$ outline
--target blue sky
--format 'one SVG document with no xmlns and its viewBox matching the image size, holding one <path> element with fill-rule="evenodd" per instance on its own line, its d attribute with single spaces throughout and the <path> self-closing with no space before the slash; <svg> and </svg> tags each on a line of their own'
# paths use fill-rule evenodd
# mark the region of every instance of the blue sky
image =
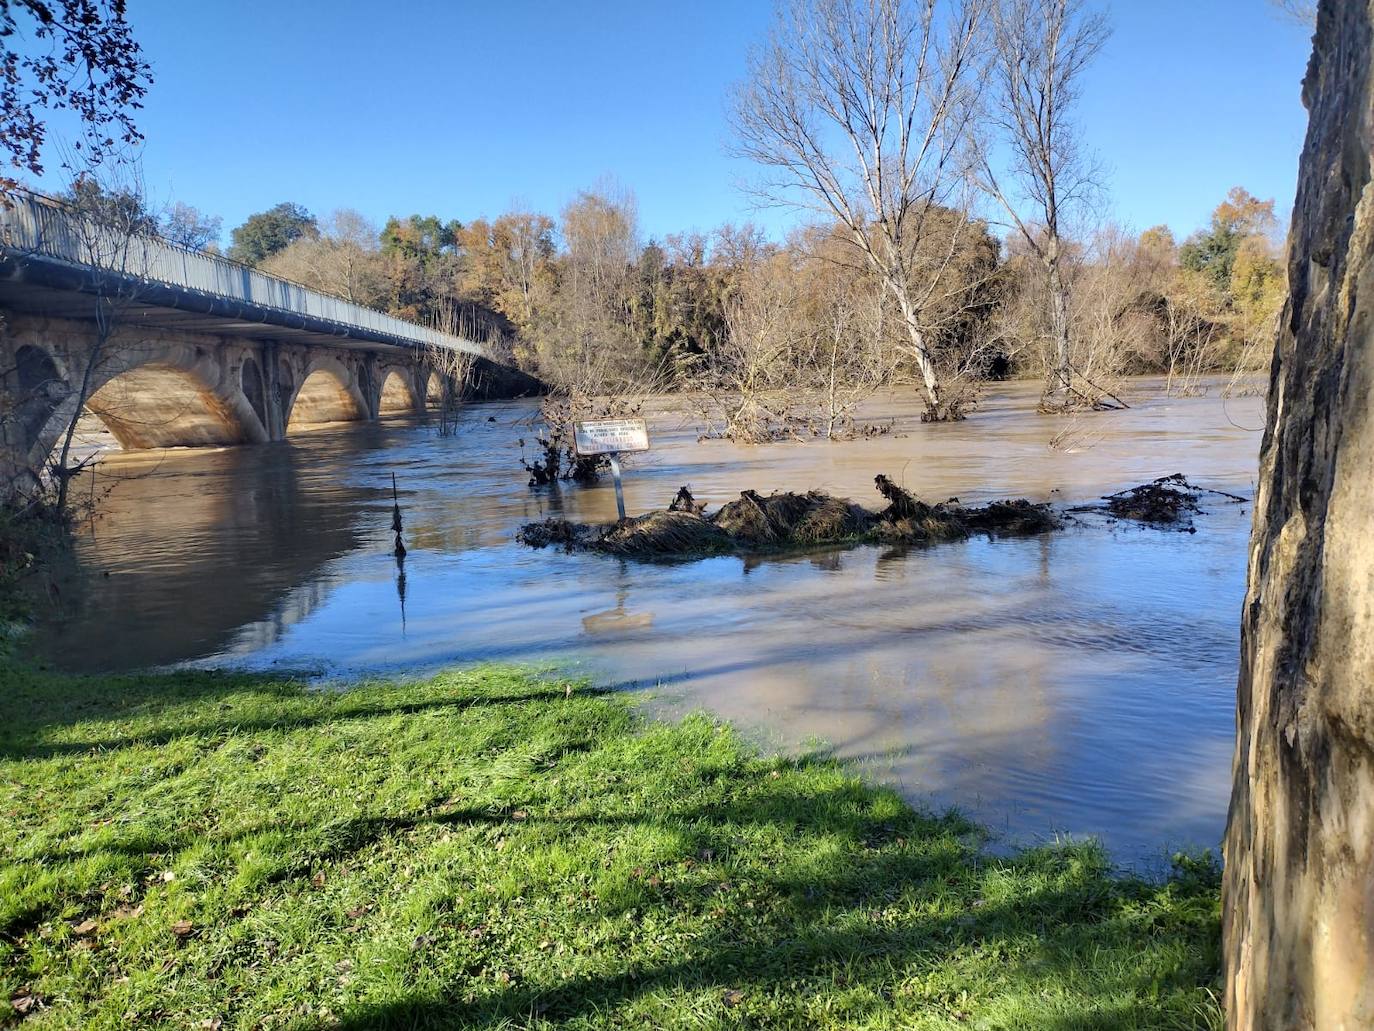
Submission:
<svg viewBox="0 0 1374 1031">
<path fill-rule="evenodd" d="M 727 90 L 742 76 L 747 47 L 764 34 L 772 16 L 769 0 L 453 0 L 400 0 L 389 5 L 341 0 L 130 0 L 130 18 L 157 77 L 140 123 L 145 133 L 144 176 L 153 198 L 182 200 L 224 218 L 225 232 L 249 214 L 286 199 L 319 213 L 350 206 L 380 222 L 389 214 L 434 213 L 463 220 L 500 213 L 516 202 L 554 214 L 575 192 L 609 175 L 636 192 L 645 236 L 753 218 L 776 232 L 788 221 L 782 212 L 756 213 L 736 186 L 749 167 L 728 155 Z M 1090 74 L 1081 115 L 1084 135 L 1108 169 L 1112 214 L 1136 230 L 1166 222 L 1182 235 L 1201 225 L 1230 186 L 1240 184 L 1289 213 L 1306 117 L 1299 97 L 1310 34 L 1272 15 L 1266 0 L 1098 0 L 1113 22 L 1114 34 Z"/>
</svg>

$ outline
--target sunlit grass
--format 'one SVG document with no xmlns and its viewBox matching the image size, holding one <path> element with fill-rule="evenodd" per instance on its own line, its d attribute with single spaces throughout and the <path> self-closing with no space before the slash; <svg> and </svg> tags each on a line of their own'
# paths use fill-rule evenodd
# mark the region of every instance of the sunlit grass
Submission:
<svg viewBox="0 0 1374 1031">
<path fill-rule="evenodd" d="M 833 762 L 761 757 L 730 730 L 700 715 L 671 726 L 640 721 L 622 700 L 496 667 L 406 684 L 369 684 L 335 694 L 280 680 L 203 673 L 72 679 L 17 668 L 0 673 L 0 973 L 11 1019 L 27 1028 L 152 1026 L 575 1027 L 1175 1028 L 1216 1026 L 1218 909 L 1216 873 L 1204 864 L 1161 886 L 1111 877 L 1097 849 L 1079 846 L 993 859 L 978 853 L 979 831 L 957 816 L 924 816 Z"/>
</svg>

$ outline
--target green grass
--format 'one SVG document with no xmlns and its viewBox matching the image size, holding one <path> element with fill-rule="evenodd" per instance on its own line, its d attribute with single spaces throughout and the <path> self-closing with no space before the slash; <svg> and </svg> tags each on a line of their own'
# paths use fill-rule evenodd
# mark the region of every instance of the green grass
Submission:
<svg viewBox="0 0 1374 1031">
<path fill-rule="evenodd" d="M 423 1027 L 1172 1028 L 1217 1026 L 1218 880 L 1210 864 L 1193 864 L 1166 885 L 1114 878 L 1094 847 L 1042 849 L 1008 859 L 980 855 L 978 830 L 957 816 L 924 816 L 830 760 L 764 758 L 726 727 L 700 715 L 671 726 L 640 720 L 622 699 L 496 667 L 327 694 L 287 681 L 206 672 L 77 679 L 13 667 L 0 672 L 0 990 L 29 1011 L 0 1017 L 23 1027 Z"/>
</svg>

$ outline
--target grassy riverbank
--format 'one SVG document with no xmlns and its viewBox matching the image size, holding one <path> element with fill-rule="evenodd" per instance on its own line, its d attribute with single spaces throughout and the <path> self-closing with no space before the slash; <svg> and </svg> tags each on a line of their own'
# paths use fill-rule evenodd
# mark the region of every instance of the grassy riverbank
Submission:
<svg viewBox="0 0 1374 1031">
<path fill-rule="evenodd" d="M 12 1006 L 5 1019 L 27 1027 L 175 1027 L 604 1027 L 1159 1028 L 1216 1026 L 1217 879 L 1204 869 L 1161 886 L 1111 878 L 1095 849 L 1041 850 L 1007 860 L 979 856 L 977 830 L 957 817 L 925 817 L 831 762 L 762 758 L 729 730 L 701 716 L 668 726 L 639 721 L 623 700 L 497 667 L 326 695 L 280 680 L 198 673 L 77 680 L 11 667 L 0 676 L 0 985 Z"/>
</svg>

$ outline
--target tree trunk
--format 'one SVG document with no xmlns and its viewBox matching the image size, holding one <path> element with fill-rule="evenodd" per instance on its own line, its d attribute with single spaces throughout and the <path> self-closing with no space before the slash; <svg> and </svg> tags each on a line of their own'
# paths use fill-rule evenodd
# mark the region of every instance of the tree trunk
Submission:
<svg viewBox="0 0 1374 1031">
<path fill-rule="evenodd" d="M 70 455 L 79 421 L 92 392 L 90 388 L 96 364 L 102 360 L 105 344 L 109 334 L 102 308 L 104 298 L 97 298 L 97 334 L 96 341 L 85 363 L 74 409 L 63 431 L 58 459 L 52 464 L 52 472 L 57 480 L 56 513 L 64 518 L 67 514 L 70 481 L 79 471 L 79 467 L 73 468 L 69 466 Z"/>
<path fill-rule="evenodd" d="M 1296 1028 L 1374 1028 L 1374 183 L 1371 178 L 1374 89 L 1369 61 L 1374 0 L 1322 0 L 1304 93 L 1310 121 L 1300 169 L 1289 255 L 1290 292 L 1273 365 L 1250 556 L 1249 585 L 1243 619 L 1233 791 L 1226 838 L 1223 930 L 1228 1024 L 1235 1031 Z"/>
<path fill-rule="evenodd" d="M 951 415 L 945 408 L 941 395 L 941 385 L 933 359 L 926 345 L 926 339 L 916 314 L 903 288 L 888 282 L 898 302 L 912 347 L 912 353 L 922 377 L 927 399 L 929 421 L 936 422 L 943 421 Z"/>
<path fill-rule="evenodd" d="M 1050 240 L 1046 265 L 1048 290 L 1050 295 L 1051 332 L 1055 351 L 1047 399 L 1066 407 L 1072 402 L 1072 368 L 1070 346 L 1067 289 L 1059 263 L 1058 240 Z"/>
</svg>

